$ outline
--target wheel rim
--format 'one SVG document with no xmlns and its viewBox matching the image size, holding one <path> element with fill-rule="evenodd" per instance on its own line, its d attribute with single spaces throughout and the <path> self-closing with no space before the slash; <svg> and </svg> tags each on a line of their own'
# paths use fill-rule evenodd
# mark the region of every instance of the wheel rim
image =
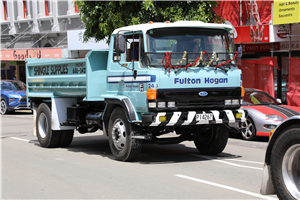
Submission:
<svg viewBox="0 0 300 200">
<path fill-rule="evenodd" d="M 1 111 L 0 109 L 1 114 L 4 114 L 6 110 L 6 104 L 3 99 L 1 102 Z"/>
<path fill-rule="evenodd" d="M 283 159 L 282 165 L 282 169 L 283 179 L 286 187 L 289 192 L 295 199 L 299 199 L 300 197 L 300 184 L 299 186 L 300 178 L 300 144 L 296 144 L 292 146 L 286 151 L 286 152 Z"/>
<path fill-rule="evenodd" d="M 46 113 L 41 112 L 43 113 L 40 113 L 39 117 L 38 124 L 39 135 L 43 138 L 45 138 L 47 134 L 48 126 L 48 120 L 45 114 Z"/>
<path fill-rule="evenodd" d="M 242 130 L 242 134 L 245 139 L 248 139 L 252 137 L 250 136 L 252 136 L 254 132 L 253 127 L 254 129 L 252 122 L 248 119 L 243 123 Z"/>
<path fill-rule="evenodd" d="M 126 143 L 126 127 L 124 123 L 121 119 L 117 119 L 114 123 L 113 125 L 112 132 L 112 137 L 114 145 L 117 150 L 121 150 L 125 147 Z"/>
</svg>

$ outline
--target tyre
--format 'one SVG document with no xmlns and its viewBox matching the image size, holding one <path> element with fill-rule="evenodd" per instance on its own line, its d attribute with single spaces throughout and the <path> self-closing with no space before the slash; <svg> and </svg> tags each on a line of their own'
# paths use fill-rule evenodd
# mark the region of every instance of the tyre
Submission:
<svg viewBox="0 0 300 200">
<path fill-rule="evenodd" d="M 271 176 L 276 193 L 279 199 L 283 200 L 288 199 L 290 200 L 295 199 L 300 199 L 300 138 L 300 125 L 296 125 L 298 126 L 293 126 L 287 129 L 279 136 L 274 144 L 271 154 L 271 161 L 270 166 Z"/>
<path fill-rule="evenodd" d="M 36 121 L 36 127 L 38 140 L 41 146 L 44 147 L 50 148 L 51 147 L 56 147 L 59 145 L 60 139 L 60 131 L 53 131 L 51 128 L 51 111 L 48 105 L 44 103 L 43 103 L 41 104 L 40 104 L 37 110 Z"/>
<path fill-rule="evenodd" d="M 74 130 L 65 130 L 61 131 L 60 135 L 61 135 L 59 143 L 60 148 L 61 147 L 66 147 L 70 145 L 73 139 L 74 134 Z"/>
<path fill-rule="evenodd" d="M 139 154 L 141 150 L 142 144 L 142 140 L 137 139 L 133 139 L 131 138 L 132 132 L 131 125 L 128 121 L 125 113 L 123 109 L 118 107 L 114 109 L 109 120 L 108 132 L 109 136 L 109 143 L 111 151 L 114 156 L 117 160 L 124 161 L 131 161 L 135 159 Z"/>
<path fill-rule="evenodd" d="M 226 147 L 229 135 L 229 130 L 223 125 L 213 125 L 210 130 L 208 130 L 203 133 L 199 134 L 197 138 L 194 141 L 195 145 L 199 151 L 200 153 L 208 155 L 216 155 L 222 152 L 224 149 Z"/>
<path fill-rule="evenodd" d="M 1 101 L 0 110 L 0 114 L 3 115 L 8 113 L 8 107 L 6 102 L 3 98 Z"/>
<path fill-rule="evenodd" d="M 249 117 L 247 117 L 246 122 L 242 123 L 242 130 L 241 135 L 244 140 L 252 141 L 256 139 L 257 139 L 256 132 L 256 128 L 253 120 Z"/>
</svg>

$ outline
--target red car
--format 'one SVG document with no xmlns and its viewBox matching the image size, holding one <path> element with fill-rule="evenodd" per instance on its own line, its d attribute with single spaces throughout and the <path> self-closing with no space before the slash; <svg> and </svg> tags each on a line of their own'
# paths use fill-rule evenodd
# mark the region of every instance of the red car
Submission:
<svg viewBox="0 0 300 200">
<path fill-rule="evenodd" d="M 249 88 L 245 88 L 245 94 L 243 98 L 242 108 L 248 111 L 248 116 L 246 122 L 241 126 L 243 127 L 242 131 L 242 135 L 243 139 L 248 140 L 254 140 L 258 136 L 269 136 L 270 131 L 276 128 L 283 121 L 287 118 L 296 115 L 300 115 L 300 107 L 284 105 L 280 103 L 270 95 L 263 91 L 256 89 Z"/>
</svg>

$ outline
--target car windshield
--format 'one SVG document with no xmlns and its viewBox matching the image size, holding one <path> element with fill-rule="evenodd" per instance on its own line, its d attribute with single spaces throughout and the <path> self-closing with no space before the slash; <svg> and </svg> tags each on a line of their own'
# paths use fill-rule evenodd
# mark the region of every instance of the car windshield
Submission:
<svg viewBox="0 0 300 200">
<path fill-rule="evenodd" d="M 15 91 L 22 90 L 26 90 L 26 87 L 24 83 L 15 81 L 1 81 L 1 90 L 9 91 L 10 90 Z"/>
<path fill-rule="evenodd" d="M 277 105 L 281 103 L 278 103 L 273 97 L 266 93 L 262 91 L 246 91 L 244 96 L 243 99 L 243 105 L 268 105 L 273 104 Z"/>
<path fill-rule="evenodd" d="M 207 55 L 203 54 L 203 58 L 207 63 L 212 56 L 214 51 L 219 61 L 211 64 L 219 64 L 231 59 L 233 55 L 229 53 L 231 49 L 227 33 L 225 30 L 215 29 L 193 28 L 161 28 L 159 29 L 152 29 L 147 32 L 147 42 L 148 50 L 146 53 L 148 57 L 146 64 L 155 67 L 160 67 L 164 65 L 162 63 L 167 52 L 171 54 L 171 65 L 182 65 L 180 66 L 186 65 L 190 63 L 194 63 L 198 57 L 200 57 L 201 52 L 207 52 Z"/>
</svg>

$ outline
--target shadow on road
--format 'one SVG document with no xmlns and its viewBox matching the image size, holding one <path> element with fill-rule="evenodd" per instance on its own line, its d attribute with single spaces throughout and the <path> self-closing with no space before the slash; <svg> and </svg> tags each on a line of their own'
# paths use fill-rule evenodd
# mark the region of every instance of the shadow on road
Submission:
<svg viewBox="0 0 300 200">
<path fill-rule="evenodd" d="M 201 155 L 197 149 L 189 147 L 183 144 L 164 145 L 148 144 L 143 144 L 142 149 L 140 154 L 136 160 L 132 161 L 132 163 L 149 164 L 162 164 L 188 162 L 193 162 L 206 161 L 208 160 L 194 155 Z M 108 158 L 112 160 L 116 160 L 115 159 L 110 150 L 108 139 L 107 137 L 100 135 L 95 135 L 91 136 L 86 136 L 74 137 L 73 141 L 70 146 L 65 148 L 69 151 L 76 152 L 80 152 L 85 153 L 89 155 L 97 155 Z M 242 156 L 228 154 L 230 153 L 222 153 L 214 157 L 214 159 L 238 158 Z"/>
<path fill-rule="evenodd" d="M 33 114 L 31 110 L 17 110 L 14 112 L 5 114 L 5 117 L 7 114 L 7 116 L 22 115 L 32 115 Z"/>
<path fill-rule="evenodd" d="M 231 138 L 238 139 L 246 141 L 246 140 L 243 139 L 240 133 L 230 133 L 229 136 Z M 269 137 L 257 137 L 254 141 L 257 142 L 267 142 L 269 141 Z M 252 142 L 252 141 L 248 141 L 248 142 Z"/>
</svg>

